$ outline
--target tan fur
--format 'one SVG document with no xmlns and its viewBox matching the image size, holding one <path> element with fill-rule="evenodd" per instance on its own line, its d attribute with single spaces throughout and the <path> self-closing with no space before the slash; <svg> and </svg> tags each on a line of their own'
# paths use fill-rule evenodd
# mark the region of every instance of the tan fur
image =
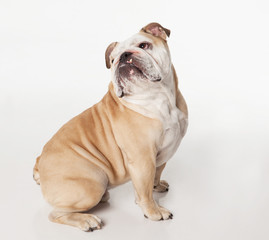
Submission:
<svg viewBox="0 0 269 240">
<path fill-rule="evenodd" d="M 40 157 L 37 157 L 36 159 L 36 163 L 33 170 L 33 177 L 37 184 L 40 185 L 40 177 L 38 168 L 39 162 Z"/>
<path fill-rule="evenodd" d="M 109 57 L 110 57 L 111 53 L 117 44 L 117 42 L 114 42 L 110 44 L 107 48 L 105 54 L 106 67 L 109 69 L 110 69 L 111 65 L 110 63 L 111 61 Z"/>
<path fill-rule="evenodd" d="M 178 86 L 178 78 L 174 67 L 172 64 L 173 77 L 174 77 L 176 93 L 176 105 L 186 116 L 188 119 L 188 110 L 187 105 L 184 98 L 181 93 Z"/>
<path fill-rule="evenodd" d="M 114 93 L 112 84 L 110 84 L 108 92 L 100 102 L 71 120 L 60 129 L 45 146 L 41 155 L 37 160 L 34 170 L 34 175 L 40 175 L 40 183 L 43 194 L 46 200 L 59 212 L 80 212 L 87 211 L 98 203 L 106 192 L 107 188 L 121 184 L 129 180 L 131 175 L 131 177 L 138 194 L 138 202 L 153 202 L 152 195 L 152 191 L 155 173 L 155 160 L 157 152 L 155 139 L 158 139 L 158 134 L 161 134 L 161 126 L 159 121 L 148 118 L 131 110 L 122 104 Z M 162 217 L 154 203 L 151 211 L 156 215 L 155 218 Z M 65 218 L 64 224 L 75 225 L 68 222 L 69 218 Z M 57 222 L 61 222 L 57 216 Z M 53 216 L 49 218 L 53 221 Z"/>
</svg>

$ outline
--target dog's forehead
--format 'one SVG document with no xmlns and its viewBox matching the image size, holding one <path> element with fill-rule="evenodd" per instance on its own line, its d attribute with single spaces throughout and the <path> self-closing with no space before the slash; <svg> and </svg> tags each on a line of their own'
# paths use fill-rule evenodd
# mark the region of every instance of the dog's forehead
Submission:
<svg viewBox="0 0 269 240">
<path fill-rule="evenodd" d="M 158 42 L 157 41 L 157 40 L 149 34 L 145 34 L 145 33 L 140 32 L 135 34 L 129 38 L 121 42 L 119 42 L 113 52 L 113 56 L 114 54 L 116 55 L 132 47 L 138 46 L 139 44 L 143 42 L 148 42 L 153 44 Z"/>
<path fill-rule="evenodd" d="M 149 34 L 137 33 L 135 34 L 129 38 L 122 42 L 122 44 L 131 45 L 139 43 L 144 41 L 153 42 L 152 39 Z"/>
</svg>

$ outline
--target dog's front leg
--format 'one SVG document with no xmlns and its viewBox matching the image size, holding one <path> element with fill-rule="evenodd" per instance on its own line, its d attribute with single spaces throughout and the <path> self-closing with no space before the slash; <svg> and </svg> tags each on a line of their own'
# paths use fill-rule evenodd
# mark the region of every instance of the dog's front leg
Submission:
<svg viewBox="0 0 269 240">
<path fill-rule="evenodd" d="M 139 159 L 128 164 L 130 174 L 136 193 L 136 202 L 141 208 L 143 212 L 145 217 L 155 221 L 162 220 L 170 219 L 174 216 L 168 210 L 158 205 L 153 198 L 153 192 L 154 180 L 156 168 L 155 163 L 153 159 Z"/>
</svg>

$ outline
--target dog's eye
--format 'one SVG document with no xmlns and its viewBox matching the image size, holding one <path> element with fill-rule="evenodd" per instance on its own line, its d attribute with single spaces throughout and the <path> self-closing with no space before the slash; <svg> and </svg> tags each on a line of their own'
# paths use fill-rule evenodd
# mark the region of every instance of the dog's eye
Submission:
<svg viewBox="0 0 269 240">
<path fill-rule="evenodd" d="M 142 42 L 144 43 L 140 43 L 138 47 L 142 49 L 146 49 L 150 48 L 151 44 L 146 42 Z"/>
<path fill-rule="evenodd" d="M 114 60 L 113 58 L 111 62 L 112 62 L 113 64 Z"/>
</svg>

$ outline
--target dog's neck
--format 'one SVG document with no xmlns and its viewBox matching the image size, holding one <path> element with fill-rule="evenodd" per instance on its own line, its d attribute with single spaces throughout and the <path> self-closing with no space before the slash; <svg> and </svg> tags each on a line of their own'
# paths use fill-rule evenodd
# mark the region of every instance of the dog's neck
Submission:
<svg viewBox="0 0 269 240">
<path fill-rule="evenodd" d="M 176 106 L 176 97 L 175 82 L 172 69 L 169 74 L 160 82 L 152 83 L 153 88 L 146 89 L 138 94 L 128 95 L 120 99 L 120 102 L 127 107 L 145 116 L 152 118 L 157 118 L 161 120 L 170 116 L 171 112 Z"/>
</svg>

